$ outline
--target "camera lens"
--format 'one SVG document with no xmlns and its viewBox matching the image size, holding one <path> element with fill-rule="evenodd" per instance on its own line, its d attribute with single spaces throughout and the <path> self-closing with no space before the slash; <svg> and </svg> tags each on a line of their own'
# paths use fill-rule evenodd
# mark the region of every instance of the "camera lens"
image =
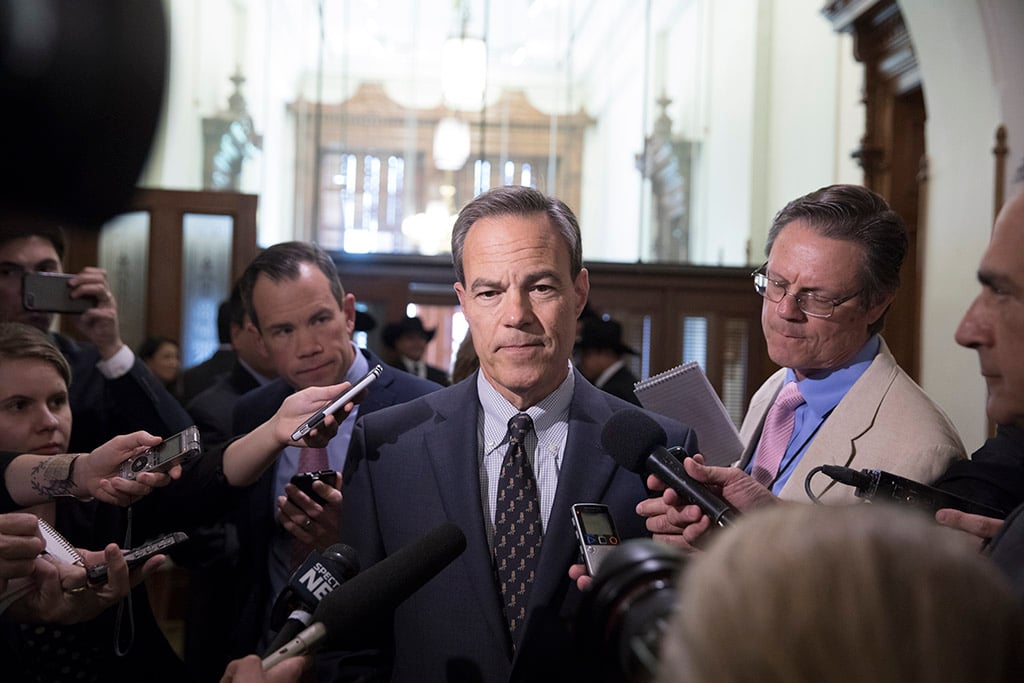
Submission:
<svg viewBox="0 0 1024 683">
<path fill-rule="evenodd" d="M 608 679 L 640 682 L 653 680 L 657 669 L 657 654 L 661 636 L 676 603 L 675 581 L 684 558 L 673 549 L 648 539 L 635 539 L 619 545 L 604 561 L 590 590 L 584 596 L 577 618 L 577 636 L 582 639 L 579 646 L 588 660 L 597 660 L 606 674 L 612 674 Z"/>
</svg>

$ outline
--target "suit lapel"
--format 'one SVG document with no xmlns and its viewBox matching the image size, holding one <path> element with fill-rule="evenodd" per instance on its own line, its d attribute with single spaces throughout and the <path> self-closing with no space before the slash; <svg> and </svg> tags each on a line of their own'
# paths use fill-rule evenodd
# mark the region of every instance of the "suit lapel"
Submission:
<svg viewBox="0 0 1024 683">
<path fill-rule="evenodd" d="M 436 487 L 447 519 L 458 526 L 466 536 L 467 548 L 459 560 L 465 564 L 470 581 L 468 589 L 474 592 L 478 604 L 495 638 L 507 648 L 509 643 L 508 630 L 497 589 L 488 541 L 483 520 L 483 505 L 480 493 L 478 453 L 478 420 L 479 404 L 476 388 L 476 380 L 459 383 L 446 391 L 444 404 L 436 406 L 437 412 L 434 424 L 423 432 L 421 446 L 429 459 L 436 479 Z M 452 435 L 473 435 L 459 442 L 453 441 Z"/>
<path fill-rule="evenodd" d="M 897 366 L 883 340 L 879 352 L 862 376 L 857 380 L 826 420 L 796 467 L 780 495 L 784 496 L 795 490 L 803 491 L 805 478 L 813 468 L 822 465 L 835 465 L 852 468 L 857 451 L 857 442 L 873 425 L 880 405 L 897 375 Z M 836 486 L 837 482 L 821 476 L 824 481 L 816 483 L 813 479 L 815 495 L 820 497 Z"/>
<path fill-rule="evenodd" d="M 537 580 L 531 590 L 530 605 L 551 603 L 558 589 L 568 581 L 568 568 L 575 561 L 578 551 L 571 519 L 571 505 L 580 502 L 596 502 L 602 500 L 616 469 L 613 459 L 605 454 L 600 444 L 601 430 L 613 412 L 602 399 L 602 394 L 577 373 L 574 394 L 569 413 L 569 427 L 555 496 L 541 551 Z"/>
</svg>

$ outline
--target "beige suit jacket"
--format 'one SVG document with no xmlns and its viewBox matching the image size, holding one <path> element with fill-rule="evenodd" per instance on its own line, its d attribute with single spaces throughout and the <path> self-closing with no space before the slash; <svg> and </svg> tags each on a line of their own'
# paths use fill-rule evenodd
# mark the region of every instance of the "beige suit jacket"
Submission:
<svg viewBox="0 0 1024 683">
<path fill-rule="evenodd" d="M 932 483 L 955 461 L 967 457 L 957 432 L 947 416 L 899 366 L 882 339 L 878 354 L 826 420 L 798 463 L 792 475 L 780 492 L 780 498 L 793 501 L 810 502 L 803 486 L 806 478 L 813 468 L 822 465 L 837 465 L 857 469 L 878 469 L 922 483 Z M 767 413 L 783 383 L 786 372 L 782 369 L 770 377 L 753 397 L 739 433 L 746 448 L 738 466 L 746 467 L 756 449 Z M 855 502 L 854 487 L 836 482 L 819 471 L 811 480 L 811 491 L 826 503 L 837 504 Z"/>
</svg>

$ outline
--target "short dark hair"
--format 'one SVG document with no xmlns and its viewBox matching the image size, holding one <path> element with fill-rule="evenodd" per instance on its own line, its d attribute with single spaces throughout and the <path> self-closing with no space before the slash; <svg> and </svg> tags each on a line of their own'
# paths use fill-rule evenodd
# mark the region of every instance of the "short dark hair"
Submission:
<svg viewBox="0 0 1024 683">
<path fill-rule="evenodd" d="M 66 240 L 63 229 L 57 225 L 50 224 L 33 219 L 24 220 L 13 218 L 0 220 L 0 247 L 18 239 L 32 237 L 39 237 L 51 242 L 60 260 L 64 259 L 66 247 Z"/>
<path fill-rule="evenodd" d="M 495 188 L 481 194 L 466 205 L 460 212 L 453 228 L 451 245 L 454 270 L 458 281 L 465 285 L 463 254 L 466 237 L 473 224 L 482 218 L 505 215 L 524 216 L 540 213 L 546 214 L 551 224 L 559 233 L 569 250 L 571 275 L 574 279 L 582 269 L 582 242 L 578 220 L 570 208 L 559 199 L 547 196 L 532 187 L 509 185 Z"/>
<path fill-rule="evenodd" d="M 241 293 L 241 278 L 233 284 L 228 300 L 222 304 L 222 307 L 226 305 L 226 313 L 229 338 L 230 342 L 230 326 L 240 327 L 244 327 L 246 312 Z M 218 316 L 218 327 L 220 324 L 220 316 L 221 312 L 219 309 Z"/>
<path fill-rule="evenodd" d="M 770 256 L 772 247 L 780 232 L 791 222 L 799 220 L 823 237 L 852 242 L 861 247 L 862 257 L 860 265 L 860 297 L 863 309 L 871 308 L 894 294 L 899 285 L 899 275 L 908 247 L 907 232 L 903 221 L 878 193 L 861 186 L 844 184 L 838 184 L 821 188 L 790 202 L 777 213 L 772 222 L 765 249 L 766 256 Z M 869 334 L 875 334 L 883 328 L 885 312 L 868 328 Z"/>
<path fill-rule="evenodd" d="M 230 300 L 224 300 L 219 304 L 217 314 L 217 323 L 218 339 L 221 344 L 225 344 L 230 343 L 231 338 L 230 333 L 231 317 Z"/>
<path fill-rule="evenodd" d="M 345 294 L 334 263 L 330 256 L 316 244 L 298 241 L 278 243 L 261 252 L 247 267 L 240 279 L 239 285 L 245 310 L 256 328 L 260 330 L 260 324 L 252 303 L 253 288 L 259 276 L 264 275 L 275 283 L 287 280 L 296 280 L 299 276 L 299 264 L 304 263 L 315 264 L 327 278 L 333 295 L 339 307 L 343 307 Z"/>
</svg>

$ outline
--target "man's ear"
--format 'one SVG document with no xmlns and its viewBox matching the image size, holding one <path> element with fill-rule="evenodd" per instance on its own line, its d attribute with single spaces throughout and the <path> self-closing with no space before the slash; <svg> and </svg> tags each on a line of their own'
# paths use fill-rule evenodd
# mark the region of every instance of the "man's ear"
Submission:
<svg viewBox="0 0 1024 683">
<path fill-rule="evenodd" d="M 355 303 L 355 299 L 354 295 L 350 293 L 346 293 L 343 299 L 341 307 L 346 319 L 345 325 L 347 334 L 351 337 L 354 332 L 356 315 Z"/>
<path fill-rule="evenodd" d="M 582 268 L 580 272 L 574 280 L 573 286 L 577 301 L 576 300 L 575 317 L 578 319 L 584 308 L 588 300 L 590 287 L 589 282 L 589 274 L 587 268 Z"/>
</svg>

